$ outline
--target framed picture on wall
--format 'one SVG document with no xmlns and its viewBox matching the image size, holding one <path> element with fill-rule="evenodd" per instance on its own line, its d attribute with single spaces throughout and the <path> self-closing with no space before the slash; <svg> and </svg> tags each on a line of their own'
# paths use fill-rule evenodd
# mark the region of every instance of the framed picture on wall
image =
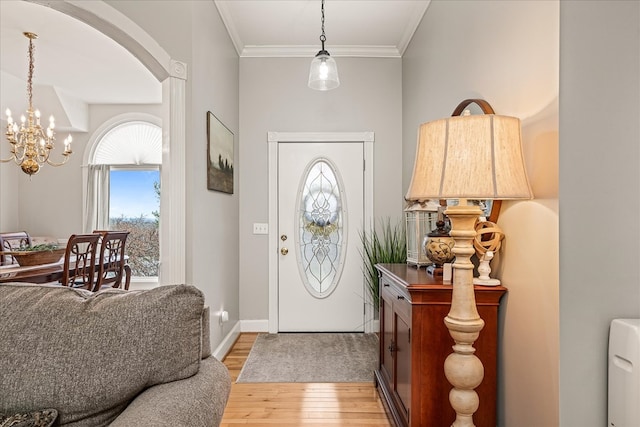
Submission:
<svg viewBox="0 0 640 427">
<path fill-rule="evenodd" d="M 207 116 L 207 189 L 232 194 L 234 191 L 234 135 L 214 114 L 208 111 Z"/>
</svg>

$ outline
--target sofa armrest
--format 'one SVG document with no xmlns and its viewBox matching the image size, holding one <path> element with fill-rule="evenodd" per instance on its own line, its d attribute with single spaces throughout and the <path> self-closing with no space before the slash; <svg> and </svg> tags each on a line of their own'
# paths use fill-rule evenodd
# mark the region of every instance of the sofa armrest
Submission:
<svg viewBox="0 0 640 427">
<path fill-rule="evenodd" d="M 185 379 L 157 385 L 147 389 L 135 398 L 110 426 L 115 427 L 146 427 L 150 426 L 159 427 L 165 426 L 178 427 L 208 427 L 219 426 L 231 388 L 231 380 L 227 369 L 225 365 L 213 357 L 209 357 L 200 361 L 200 368 L 197 374 Z"/>
</svg>

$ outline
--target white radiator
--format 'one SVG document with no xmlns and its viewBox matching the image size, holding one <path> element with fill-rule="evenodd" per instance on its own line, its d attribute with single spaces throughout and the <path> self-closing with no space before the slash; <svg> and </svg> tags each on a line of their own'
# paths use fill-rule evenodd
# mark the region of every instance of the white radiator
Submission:
<svg viewBox="0 0 640 427">
<path fill-rule="evenodd" d="M 640 427 L 640 319 L 614 319 L 611 323 L 609 338 L 608 367 L 608 427 Z"/>
</svg>

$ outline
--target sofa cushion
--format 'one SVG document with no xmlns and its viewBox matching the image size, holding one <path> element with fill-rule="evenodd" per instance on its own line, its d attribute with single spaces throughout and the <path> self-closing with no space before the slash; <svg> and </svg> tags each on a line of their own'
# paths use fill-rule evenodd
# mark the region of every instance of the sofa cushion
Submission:
<svg viewBox="0 0 640 427">
<path fill-rule="evenodd" d="M 196 287 L 184 285 L 165 286 L 143 291 L 127 291 L 111 289 L 96 293 L 58 286 L 20 284 L 0 284 L 0 373 L 0 413 L 10 413 L 48 407 L 58 409 L 60 425 L 77 426 L 100 426 L 109 424 L 138 393 L 151 386 L 192 376 L 198 371 L 202 348 L 202 318 L 205 298 Z"/>
<path fill-rule="evenodd" d="M 7 415 L 0 414 L 0 427 L 51 427 L 57 418 L 58 412 L 54 409 L 45 409 L 26 413 L 22 413 Z"/>
</svg>

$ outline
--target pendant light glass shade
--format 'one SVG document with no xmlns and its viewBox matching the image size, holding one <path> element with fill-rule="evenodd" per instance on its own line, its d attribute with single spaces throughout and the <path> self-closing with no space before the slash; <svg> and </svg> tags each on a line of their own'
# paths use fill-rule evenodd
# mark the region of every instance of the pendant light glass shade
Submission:
<svg viewBox="0 0 640 427">
<path fill-rule="evenodd" d="M 337 88 L 340 84 L 338 76 L 337 65 L 334 59 L 330 57 L 329 52 L 325 48 L 326 37 L 325 32 L 325 23 L 324 4 L 325 0 L 321 1 L 321 34 L 319 38 L 321 42 L 321 49 L 316 55 L 311 64 L 308 83 L 309 88 L 316 90 L 325 91 Z"/>
<path fill-rule="evenodd" d="M 338 74 L 336 61 L 331 57 L 327 51 L 321 50 L 314 58 L 311 64 L 309 76 L 308 85 L 311 89 L 323 91 L 334 89 L 340 85 Z"/>
</svg>

